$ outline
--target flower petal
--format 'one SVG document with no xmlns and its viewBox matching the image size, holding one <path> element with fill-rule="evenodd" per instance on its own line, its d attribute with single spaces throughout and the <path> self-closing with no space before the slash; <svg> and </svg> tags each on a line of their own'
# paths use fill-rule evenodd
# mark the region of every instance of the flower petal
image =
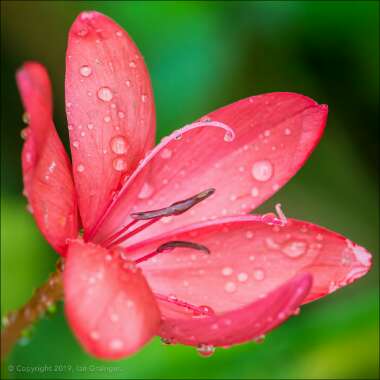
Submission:
<svg viewBox="0 0 380 380">
<path fill-rule="evenodd" d="M 319 105 L 311 99 L 301 95 L 289 93 L 273 93 L 245 99 L 220 109 L 208 115 L 204 120 L 210 120 L 230 126 L 237 136 L 234 140 L 226 143 L 217 128 L 196 128 L 185 131 L 180 139 L 170 138 L 166 140 L 149 155 L 126 184 L 111 207 L 107 219 L 98 234 L 106 235 L 114 232 L 114 228 L 127 220 L 132 203 L 137 212 L 165 207 L 176 201 L 182 200 L 208 188 L 216 188 L 216 194 L 207 201 L 201 203 L 191 211 L 175 218 L 168 224 L 157 223 L 148 233 L 159 233 L 164 229 L 173 228 L 198 221 L 224 216 L 247 213 L 262 203 L 288 181 L 298 171 L 321 137 L 326 122 L 327 106 Z M 232 140 L 227 133 L 225 140 Z M 145 236 L 140 233 L 139 238 Z"/>
<path fill-rule="evenodd" d="M 24 133 L 26 139 L 22 153 L 22 163 L 24 186 L 24 193 L 28 199 L 30 210 L 33 214 L 39 228 L 49 243 L 62 255 L 65 251 L 67 239 L 75 237 L 78 231 L 77 207 L 74 187 L 71 172 L 71 164 L 54 126 L 52 119 L 52 100 L 50 83 L 47 72 L 43 66 L 37 63 L 31 62 L 25 64 L 17 73 L 17 83 L 29 121 L 29 126 Z"/>
<path fill-rule="evenodd" d="M 96 12 L 84 12 L 79 15 L 72 26 L 69 35 L 66 64 L 66 79 L 65 84 L 67 113 L 73 162 L 75 183 L 79 196 L 79 207 L 82 221 L 86 232 L 91 227 L 104 211 L 114 192 L 118 189 L 123 177 L 129 175 L 147 150 L 154 144 L 155 134 L 155 115 L 153 95 L 148 72 L 139 50 L 125 31 L 108 17 Z"/>
<path fill-rule="evenodd" d="M 223 346 L 228 346 L 259 338 L 279 325 L 295 313 L 309 291 L 312 283 L 312 277 L 308 274 L 302 274 L 284 284 L 271 292 L 266 296 L 241 308 L 218 315 L 203 317 L 181 318 L 175 318 L 171 317 L 163 319 L 159 335 L 168 341 L 201 347 L 202 345 Z"/>
<path fill-rule="evenodd" d="M 76 336 L 85 349 L 94 356 L 107 359 L 117 359 L 132 354 L 136 351 L 156 334 L 159 327 L 160 315 L 156 301 L 140 270 L 129 263 L 122 260 L 117 251 L 110 252 L 103 248 L 90 243 L 86 244 L 80 241 L 70 243 L 64 270 L 64 285 L 65 309 L 68 320 Z"/>
<path fill-rule="evenodd" d="M 172 295 L 195 306 L 205 305 L 210 307 L 217 313 L 230 311 L 242 307 L 266 294 L 300 273 L 310 273 L 313 277 L 313 286 L 306 301 L 310 301 L 328 294 L 350 283 L 366 274 L 370 267 L 372 257 L 365 250 L 342 236 L 316 225 L 291 219 L 284 227 L 269 225 L 261 221 L 259 216 L 248 215 L 239 217 L 233 217 L 192 225 L 126 248 L 126 252 L 130 252 L 131 258 L 143 257 L 168 241 L 184 241 L 193 242 L 205 246 L 210 250 L 210 254 L 188 248 L 179 248 L 164 252 L 140 264 L 149 283 L 154 292 L 163 295 Z"/>
</svg>

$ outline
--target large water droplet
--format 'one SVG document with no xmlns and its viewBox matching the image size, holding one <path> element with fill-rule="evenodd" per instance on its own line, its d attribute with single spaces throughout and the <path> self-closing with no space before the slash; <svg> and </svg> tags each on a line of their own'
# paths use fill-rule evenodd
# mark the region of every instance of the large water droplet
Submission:
<svg viewBox="0 0 380 380">
<path fill-rule="evenodd" d="M 98 90 L 97 94 L 98 98 L 103 101 L 108 102 L 112 100 L 113 96 L 112 91 L 107 87 L 102 87 Z"/>
<path fill-rule="evenodd" d="M 307 243 L 303 241 L 293 240 L 286 243 L 282 250 L 282 252 L 286 255 L 291 258 L 297 258 L 301 256 L 306 252 L 307 244 Z"/>
<path fill-rule="evenodd" d="M 269 160 L 261 160 L 256 162 L 255 162 L 252 167 L 252 175 L 255 180 L 263 182 L 267 181 L 272 177 L 273 173 L 273 167 Z"/>
<path fill-rule="evenodd" d="M 124 136 L 119 135 L 112 138 L 110 142 L 110 146 L 112 151 L 117 154 L 124 154 L 126 153 L 128 149 L 128 145 L 126 140 Z"/>
<path fill-rule="evenodd" d="M 125 159 L 121 157 L 118 157 L 113 160 L 113 168 L 117 171 L 125 171 L 127 167 L 127 163 Z"/>
<path fill-rule="evenodd" d="M 211 316 L 215 315 L 215 313 L 213 309 L 209 306 L 205 305 L 201 305 L 200 307 L 199 305 L 199 312 L 198 310 L 194 310 L 193 314 L 195 315 L 193 316 Z"/>
<path fill-rule="evenodd" d="M 198 354 L 204 357 L 208 357 L 213 355 L 215 351 L 215 350 L 214 346 L 211 345 L 201 344 L 197 347 Z"/>
<path fill-rule="evenodd" d="M 91 75 L 92 74 L 92 70 L 90 66 L 86 65 L 82 65 L 84 66 L 81 66 L 79 70 L 81 75 L 85 77 L 87 77 Z"/>
</svg>

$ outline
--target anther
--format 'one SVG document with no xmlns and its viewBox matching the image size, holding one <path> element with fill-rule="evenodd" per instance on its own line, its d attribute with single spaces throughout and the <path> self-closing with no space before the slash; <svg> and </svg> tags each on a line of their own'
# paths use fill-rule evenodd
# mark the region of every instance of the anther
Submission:
<svg viewBox="0 0 380 380">
<path fill-rule="evenodd" d="M 201 202 L 210 196 L 216 191 L 212 188 L 204 191 L 190 198 L 174 203 L 168 207 L 156 210 L 149 211 L 143 212 L 139 212 L 131 214 L 131 218 L 138 220 L 144 220 L 173 215 L 179 215 L 185 212 L 197 204 Z"/>
<path fill-rule="evenodd" d="M 200 251 L 207 254 L 210 254 L 210 250 L 205 246 L 197 243 L 185 241 L 170 241 L 161 245 L 154 251 L 146 255 L 135 260 L 135 263 L 139 263 L 147 260 L 157 255 L 166 251 L 170 251 L 176 248 L 188 248 Z"/>
</svg>

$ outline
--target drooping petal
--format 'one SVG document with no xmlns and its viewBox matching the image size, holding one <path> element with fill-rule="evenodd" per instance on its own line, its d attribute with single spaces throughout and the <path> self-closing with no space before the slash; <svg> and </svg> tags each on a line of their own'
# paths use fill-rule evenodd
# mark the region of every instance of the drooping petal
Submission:
<svg viewBox="0 0 380 380">
<path fill-rule="evenodd" d="M 126 248 L 126 252 L 134 259 L 144 256 L 167 241 L 188 241 L 208 247 L 210 254 L 188 248 L 178 247 L 171 251 L 163 252 L 140 264 L 149 283 L 154 292 L 163 295 L 170 295 L 196 306 L 206 305 L 218 313 L 232 310 L 242 307 L 266 294 L 300 273 L 310 273 L 313 277 L 313 285 L 306 301 L 310 301 L 328 294 L 337 289 L 351 283 L 367 273 L 371 264 L 371 256 L 365 249 L 336 233 L 310 223 L 290 219 L 285 226 L 272 225 L 262 222 L 258 216 L 248 215 L 239 217 L 231 217 L 190 226 L 151 239 Z"/>
<path fill-rule="evenodd" d="M 244 99 L 216 111 L 201 119 L 226 124 L 234 130 L 236 137 L 232 142 L 229 134 L 225 136 L 215 128 L 195 128 L 183 133 L 180 139 L 171 138 L 166 140 L 149 155 L 133 176 L 125 185 L 125 191 L 120 192 L 111 208 L 109 214 L 99 232 L 100 235 L 110 234 L 116 226 L 126 222 L 132 203 L 136 211 L 142 211 L 164 207 L 176 201 L 185 199 L 203 190 L 210 188 L 216 188 L 215 195 L 189 212 L 175 218 L 167 225 L 157 224 L 149 230 L 149 234 L 160 232 L 163 228 L 170 229 L 194 222 L 223 216 L 247 213 L 259 205 L 279 189 L 298 171 L 321 137 L 327 117 L 327 108 L 302 95 L 287 93 L 273 93 Z"/>
<path fill-rule="evenodd" d="M 74 171 L 74 178 L 79 197 L 79 208 L 85 231 L 92 227 L 95 222 L 103 212 L 124 177 L 130 174 L 144 154 L 154 144 L 155 134 L 155 115 L 153 95 L 148 72 L 139 50 L 125 31 L 112 20 L 97 12 L 84 12 L 79 15 L 72 26 L 69 35 L 66 63 L 66 78 L 65 82 L 66 104 Z"/>
<path fill-rule="evenodd" d="M 69 246 L 64 272 L 64 289 L 65 311 L 70 325 L 79 341 L 88 352 L 97 357 L 107 359 L 117 359 L 132 354 L 148 341 L 157 331 L 159 327 L 160 315 L 156 301 L 140 269 L 121 259 L 118 252 L 110 252 L 103 248 L 92 243 L 86 244 L 80 241 L 73 241 Z"/>
<path fill-rule="evenodd" d="M 308 274 L 302 274 L 275 289 L 263 298 L 257 300 L 241 308 L 218 315 L 203 317 L 197 317 L 185 318 L 175 317 L 164 318 L 160 330 L 159 335 L 168 341 L 201 347 L 202 345 L 223 346 L 228 346 L 245 342 L 262 336 L 284 322 L 288 318 L 293 315 L 308 293 L 312 283 L 312 277 Z"/>
<path fill-rule="evenodd" d="M 22 153 L 22 163 L 24 187 L 24 192 L 29 202 L 30 210 L 33 214 L 39 228 L 47 240 L 57 252 L 64 254 L 66 247 L 66 239 L 75 237 L 78 231 L 77 205 L 71 170 L 71 165 L 66 152 L 55 129 L 52 117 L 52 100 L 50 83 L 47 72 L 43 66 L 33 61 L 25 64 L 17 73 L 16 77 L 23 104 L 26 110 L 29 126 L 24 133 L 26 139 Z"/>
</svg>

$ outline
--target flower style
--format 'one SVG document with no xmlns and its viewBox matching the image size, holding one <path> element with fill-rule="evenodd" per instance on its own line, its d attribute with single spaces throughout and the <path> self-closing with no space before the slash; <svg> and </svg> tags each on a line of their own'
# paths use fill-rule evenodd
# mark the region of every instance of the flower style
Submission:
<svg viewBox="0 0 380 380">
<path fill-rule="evenodd" d="M 88 352 L 100 358 L 117 359 L 134 353 L 155 335 L 159 335 L 166 341 L 195 346 L 205 355 L 211 353 L 214 346 L 230 346 L 260 337 L 297 312 L 301 305 L 326 295 L 366 274 L 370 267 L 372 257 L 366 250 L 334 232 L 307 222 L 280 217 L 251 215 L 250 211 L 260 205 L 295 175 L 319 141 L 326 123 L 327 107 L 299 94 L 279 92 L 251 97 L 219 109 L 163 139 L 155 148 L 155 110 L 149 75 L 140 53 L 128 34 L 110 19 L 96 12 L 86 12 L 79 15 L 70 29 L 67 51 L 65 93 L 72 159 L 71 163 L 57 134 L 52 119 L 52 99 L 49 78 L 44 68 L 38 63 L 28 62 L 17 72 L 17 81 L 29 120 L 22 155 L 25 194 L 39 229 L 55 250 L 65 258 L 64 278 L 64 297 L 67 319 L 78 340 Z M 83 227 L 83 238 L 78 232 Z"/>
</svg>

